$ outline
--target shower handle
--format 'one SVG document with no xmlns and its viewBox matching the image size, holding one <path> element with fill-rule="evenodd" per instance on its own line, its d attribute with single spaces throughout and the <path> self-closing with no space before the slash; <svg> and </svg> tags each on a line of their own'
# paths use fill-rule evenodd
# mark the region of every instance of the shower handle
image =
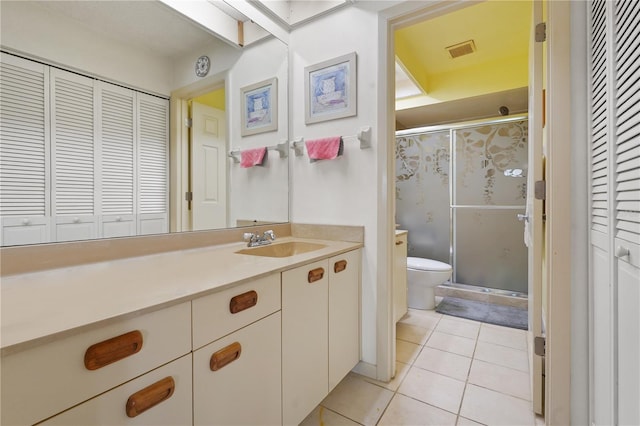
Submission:
<svg viewBox="0 0 640 426">
<path fill-rule="evenodd" d="M 527 214 L 517 214 L 517 217 L 520 222 L 524 221 L 528 222 L 529 220 L 529 215 Z"/>
</svg>

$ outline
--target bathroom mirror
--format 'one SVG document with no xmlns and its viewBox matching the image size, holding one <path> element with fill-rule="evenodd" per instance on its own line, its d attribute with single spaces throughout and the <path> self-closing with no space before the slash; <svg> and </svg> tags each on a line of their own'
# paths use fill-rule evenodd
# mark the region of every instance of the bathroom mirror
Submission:
<svg viewBox="0 0 640 426">
<path fill-rule="evenodd" d="M 145 165 L 139 162 L 144 157 L 143 138 L 132 150 L 134 170 L 126 171 L 134 182 L 126 189 L 98 187 L 107 180 L 108 140 L 102 135 L 106 114 L 94 120 L 96 137 L 101 142 L 91 151 L 93 175 L 85 180 L 92 183 L 94 191 L 72 181 L 84 170 L 80 166 L 62 172 L 60 156 L 64 144 L 59 135 L 65 124 L 51 113 L 43 131 L 45 172 L 42 209 L 34 210 L 14 208 L 5 192 L 0 207 L 0 245 L 4 246 L 226 228 L 288 221 L 288 149 L 274 149 L 288 140 L 287 45 L 246 19 L 243 47 L 187 18 L 160 1 L 3 1 L 1 18 L 2 78 L 9 76 L 6 55 L 44 67 L 44 106 L 58 112 L 65 108 L 54 99 L 63 85 L 55 79 L 61 75 L 84 82 L 85 78 L 94 81 L 94 93 L 133 93 L 134 116 L 140 121 L 146 112 L 136 108 L 145 100 L 161 103 L 166 125 L 167 146 L 164 156 L 154 163 Z M 274 94 L 278 105 L 276 129 L 243 137 L 241 133 L 241 89 L 268 79 L 278 82 Z M 164 212 L 154 212 L 155 204 L 139 198 L 152 179 L 164 179 Z M 262 167 L 242 168 L 237 161 L 243 149 L 269 147 Z M 86 196 L 82 208 L 72 207 L 65 197 L 79 197 Z M 94 95 L 95 115 L 106 110 L 101 97 Z M 6 170 L 0 170 L 1 187 L 14 182 Z M 227 6 L 225 11 L 233 21 L 241 21 L 244 17 Z M 146 129 L 145 124 L 138 120 L 134 126 L 138 136 Z M 13 186 L 14 193 L 28 194 L 28 187 Z M 67 194 L 60 187 L 66 176 L 70 183 Z M 220 143 L 211 145 L 208 139 L 213 133 Z M 3 142 L 3 157 L 7 158 L 8 143 Z M 116 156 L 123 152 L 116 146 L 111 153 Z M 83 154 L 79 150 L 70 156 L 79 159 Z M 120 205 L 135 206 L 118 211 Z M 110 171 L 119 176 L 120 168 Z M 142 174 L 142 170 L 149 171 L 146 179 Z M 194 140 L 204 136 L 204 142 Z"/>
</svg>

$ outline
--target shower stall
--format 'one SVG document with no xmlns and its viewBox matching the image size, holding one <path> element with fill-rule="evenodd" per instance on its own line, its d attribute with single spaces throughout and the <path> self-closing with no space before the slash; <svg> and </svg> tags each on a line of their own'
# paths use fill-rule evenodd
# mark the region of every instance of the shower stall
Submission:
<svg viewBox="0 0 640 426">
<path fill-rule="evenodd" d="M 407 130 L 396 132 L 396 223 L 403 229 L 408 230 L 408 255 L 433 259 L 451 264 L 453 268 L 452 285 L 464 286 L 516 296 L 527 296 L 527 249 L 524 243 L 524 224 L 518 220 L 518 214 L 524 214 L 526 201 L 527 147 L 528 128 L 526 115 L 504 119 Z"/>
</svg>

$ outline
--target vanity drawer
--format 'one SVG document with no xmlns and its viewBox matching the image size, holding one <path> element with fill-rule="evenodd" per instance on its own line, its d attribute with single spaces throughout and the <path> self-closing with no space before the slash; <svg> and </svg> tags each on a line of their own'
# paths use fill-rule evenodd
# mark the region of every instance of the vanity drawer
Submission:
<svg viewBox="0 0 640 426">
<path fill-rule="evenodd" d="M 98 425 L 192 425 L 192 356 L 189 354 L 142 376 L 60 414 L 42 423 L 44 425 L 55 425 L 66 426 L 77 425 L 81 426 Z"/>
<path fill-rule="evenodd" d="M 280 274 L 275 274 L 260 278 L 192 301 L 193 330 L 193 348 L 197 349 L 234 331 L 279 310 L 281 305 L 280 290 Z"/>
<path fill-rule="evenodd" d="M 40 421 L 123 383 L 190 352 L 190 302 L 109 324 L 103 327 L 86 331 L 2 357 L 1 379 L 2 389 L 2 413 L 1 424 L 31 424 Z"/>
</svg>

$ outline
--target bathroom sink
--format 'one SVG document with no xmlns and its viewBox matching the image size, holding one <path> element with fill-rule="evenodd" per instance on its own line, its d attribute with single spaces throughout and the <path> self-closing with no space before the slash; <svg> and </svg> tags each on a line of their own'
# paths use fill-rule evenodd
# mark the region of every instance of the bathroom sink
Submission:
<svg viewBox="0 0 640 426">
<path fill-rule="evenodd" d="M 321 249 L 327 246 L 322 244 L 294 241 L 289 242 L 279 243 L 264 246 L 242 249 L 234 253 L 258 256 L 271 257 L 287 257 Z"/>
</svg>

